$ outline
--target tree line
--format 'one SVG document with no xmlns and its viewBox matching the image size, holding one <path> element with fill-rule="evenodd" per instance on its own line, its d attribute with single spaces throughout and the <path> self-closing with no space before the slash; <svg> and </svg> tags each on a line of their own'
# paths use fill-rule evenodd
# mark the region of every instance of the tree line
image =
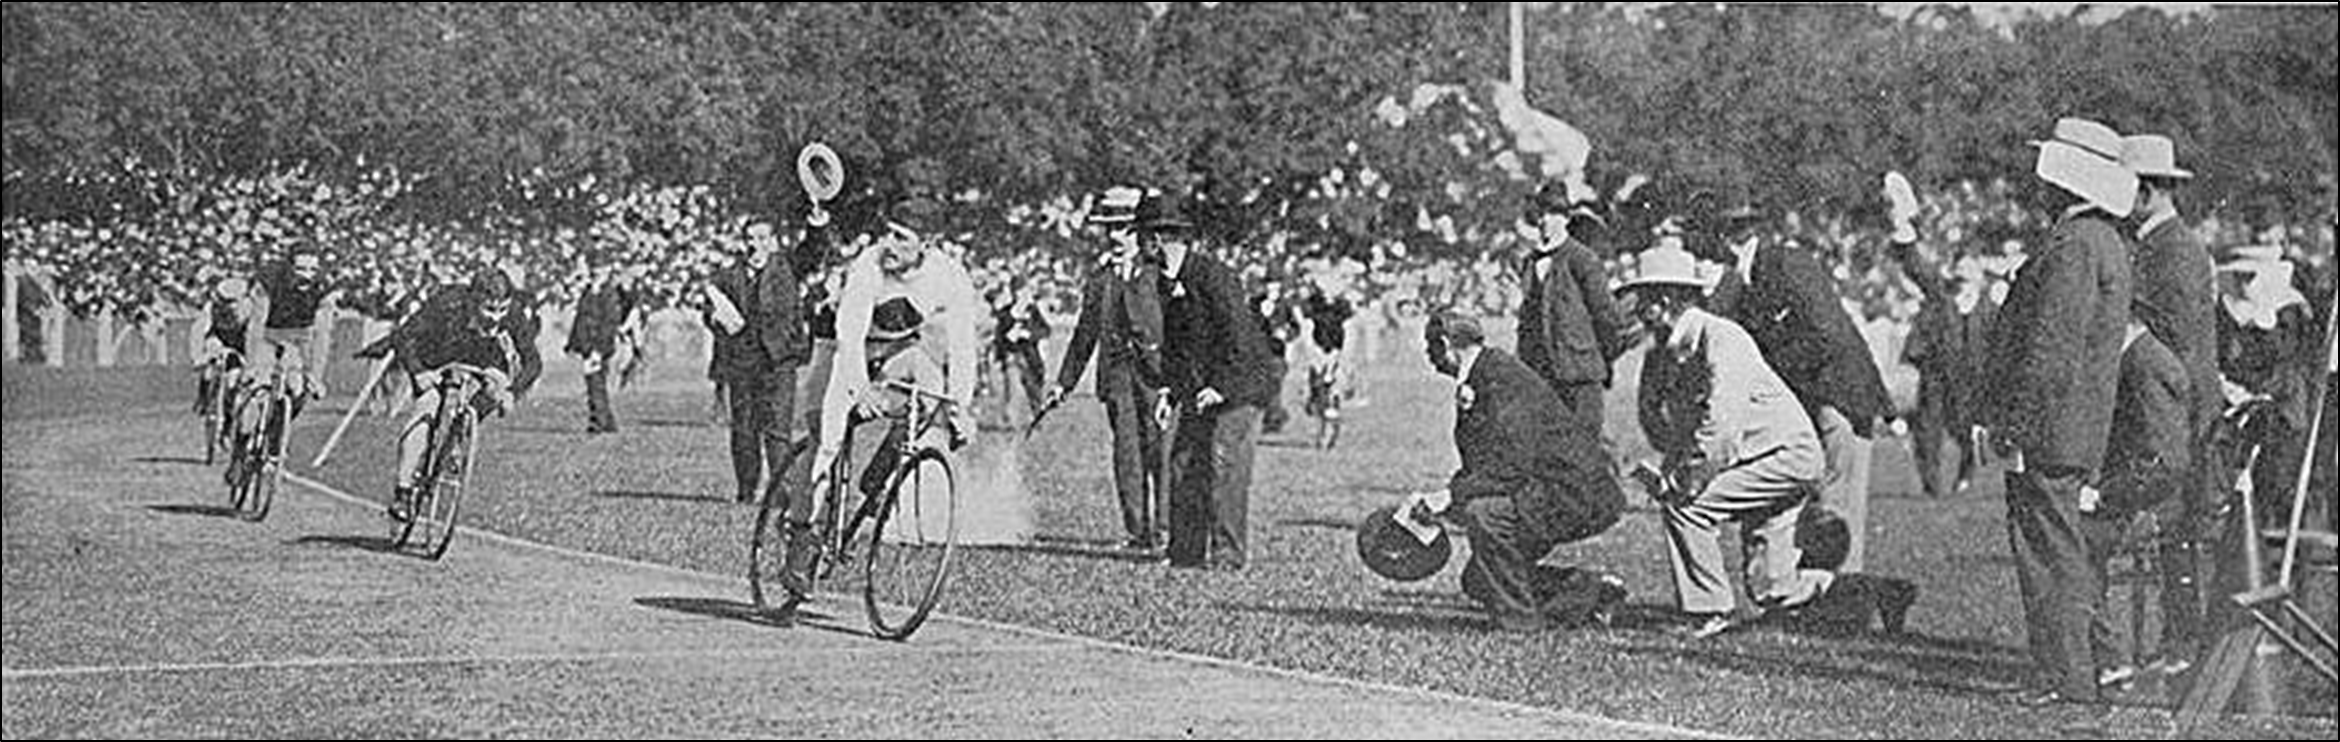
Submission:
<svg viewBox="0 0 2340 742">
<path fill-rule="evenodd" d="M 1462 106 L 1395 127 L 1373 112 L 1427 84 L 1462 85 L 1484 102 L 1484 84 L 1504 76 L 1506 18 L 1503 3 L 1170 4 L 1159 14 L 1145 3 L 42 3 L 12 4 L 0 25 L 4 64 L 4 177 L 9 218 L 94 220 L 160 205 L 174 189 L 151 182 L 259 177 L 296 166 L 317 179 L 349 183 L 388 172 L 407 184 L 386 214 L 440 223 L 508 212 L 587 219 L 610 189 L 706 186 L 743 211 L 790 219 L 802 211 L 793 158 L 805 142 L 827 141 L 849 165 L 848 215 L 916 190 L 947 196 L 970 229 L 1001 228 L 1010 212 L 1131 182 L 1192 191 L 1230 239 L 1296 232 L 1338 245 L 1388 238 L 1466 254 L 1505 229 L 1532 186 L 1490 166 L 1506 140 L 1484 106 Z M 1632 174 L 1748 193 L 1817 210 L 1857 211 L 1887 168 L 1935 185 L 2027 174 L 2034 140 L 2067 114 L 2174 137 L 2207 205 L 2292 217 L 2329 213 L 2340 137 L 2340 28 L 2334 7 L 2230 7 L 2180 17 L 2142 8 L 2096 24 L 2075 13 L 1993 24 L 1958 6 L 1936 6 L 1894 18 L 1862 5 L 1552 4 L 1528 12 L 1528 101 L 1582 129 L 1592 141 L 1594 183 L 1612 187 Z M 1460 225 L 1447 240 L 1419 238 L 1438 217 Z"/>
</svg>

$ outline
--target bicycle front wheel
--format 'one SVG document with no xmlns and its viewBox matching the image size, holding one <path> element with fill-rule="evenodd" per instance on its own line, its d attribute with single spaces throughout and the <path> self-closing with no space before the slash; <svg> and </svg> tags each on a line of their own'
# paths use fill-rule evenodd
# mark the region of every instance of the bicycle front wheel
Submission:
<svg viewBox="0 0 2340 742">
<path fill-rule="evenodd" d="M 476 413 L 466 405 L 456 412 L 431 455 L 435 458 L 424 483 L 417 487 L 413 518 L 416 522 L 414 542 L 428 559 L 436 560 L 442 558 L 451 544 L 476 449 Z"/>
<path fill-rule="evenodd" d="M 289 430 L 290 405 L 280 397 L 273 397 L 268 408 L 268 423 L 258 435 L 256 461 L 258 465 L 253 469 L 249 495 L 244 502 L 246 519 L 255 522 L 264 520 L 271 511 L 276 493 L 280 486 L 286 440 Z"/>
<path fill-rule="evenodd" d="M 956 547 L 959 492 L 953 468 L 942 450 L 924 449 L 911 456 L 893 478 L 866 540 L 863 594 L 873 629 L 882 639 L 905 640 L 923 624 L 942 596 Z"/>
</svg>

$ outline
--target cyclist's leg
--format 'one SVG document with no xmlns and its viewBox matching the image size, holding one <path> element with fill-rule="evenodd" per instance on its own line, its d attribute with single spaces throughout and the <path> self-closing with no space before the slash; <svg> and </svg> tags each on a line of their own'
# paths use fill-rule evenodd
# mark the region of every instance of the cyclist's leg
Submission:
<svg viewBox="0 0 2340 742">
<path fill-rule="evenodd" d="M 267 331 L 268 340 L 276 346 L 275 354 L 279 356 L 276 367 L 280 373 L 287 374 L 285 381 L 287 394 L 291 402 L 291 417 L 297 419 L 308 400 L 319 393 L 315 379 L 309 373 L 310 330 L 306 328 L 292 329 L 271 329 Z"/>
<path fill-rule="evenodd" d="M 393 516 L 402 517 L 410 504 L 415 482 L 420 473 L 432 430 L 432 423 L 439 406 L 439 395 L 436 385 L 436 373 L 424 372 L 414 375 L 413 380 L 416 397 L 412 415 L 403 427 L 399 443 L 399 459 L 394 474 L 393 498 L 390 507 Z"/>
</svg>

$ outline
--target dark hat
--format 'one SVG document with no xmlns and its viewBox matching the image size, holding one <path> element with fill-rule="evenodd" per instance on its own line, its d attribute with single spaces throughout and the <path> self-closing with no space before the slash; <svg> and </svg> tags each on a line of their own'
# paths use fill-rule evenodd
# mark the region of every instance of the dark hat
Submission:
<svg viewBox="0 0 2340 742">
<path fill-rule="evenodd" d="M 1842 566 L 1849 552 L 1850 532 L 1848 523 L 1840 516 L 1816 504 L 1807 504 L 1800 516 L 1795 540 L 1797 548 L 1802 551 L 1798 568 L 1833 571 Z"/>
<path fill-rule="evenodd" d="M 870 328 L 866 334 L 867 341 L 882 342 L 899 340 L 915 336 L 925 321 L 923 315 L 907 297 L 897 296 L 882 302 L 873 308 Z"/>
<path fill-rule="evenodd" d="M 1450 311 L 1441 311 L 1432 316 L 1426 329 L 1452 344 L 1475 345 L 1483 345 L 1485 338 L 1483 327 L 1475 317 Z"/>
<path fill-rule="evenodd" d="M 1150 232 L 1170 232 L 1191 229 L 1194 225 L 1186 216 L 1182 197 L 1175 194 L 1149 194 L 1141 202 L 1137 210 L 1137 221 L 1140 229 Z"/>
<path fill-rule="evenodd" d="M 1429 544 L 1425 545 L 1396 520 L 1400 506 L 1390 505 L 1371 511 L 1356 528 L 1356 547 L 1359 556 L 1368 569 L 1385 578 L 1401 582 L 1411 582 L 1427 578 L 1441 571 L 1452 556 L 1453 546 L 1451 538 L 1443 527 Z"/>
<path fill-rule="evenodd" d="M 915 196 L 896 203 L 888 213 L 887 220 L 891 225 L 921 236 L 935 234 L 942 226 L 944 209 L 940 202 L 926 196 Z"/>
</svg>

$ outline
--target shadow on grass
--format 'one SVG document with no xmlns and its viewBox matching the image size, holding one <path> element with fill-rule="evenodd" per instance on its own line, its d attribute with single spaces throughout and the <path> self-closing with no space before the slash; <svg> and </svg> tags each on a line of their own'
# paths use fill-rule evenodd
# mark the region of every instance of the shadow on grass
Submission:
<svg viewBox="0 0 2340 742">
<path fill-rule="evenodd" d="M 836 616 L 802 605 L 784 611 L 766 610 L 747 602 L 720 598 L 675 596 L 637 597 L 634 602 L 641 606 L 775 628 L 793 628 L 800 627 L 874 639 L 875 635 L 860 627 L 843 625 Z M 835 596 L 828 596 L 832 599 L 842 599 Z"/>
<path fill-rule="evenodd" d="M 724 421 L 709 419 L 642 419 L 625 421 L 621 424 L 636 425 L 646 427 L 669 428 L 723 429 L 729 427 Z"/>
<path fill-rule="evenodd" d="M 236 508 L 226 506 L 194 504 L 155 504 L 144 506 L 149 510 L 156 512 L 175 515 L 193 515 L 197 516 L 241 519 L 244 513 Z"/>
<path fill-rule="evenodd" d="M 965 545 L 960 548 L 973 550 L 1076 557 L 1138 563 L 1160 561 L 1160 551 L 1146 552 L 1129 550 L 1121 541 L 1038 536 L 1030 543 Z"/>
<path fill-rule="evenodd" d="M 386 537 L 376 536 L 342 535 L 310 535 L 287 540 L 285 544 L 295 546 L 324 546 L 359 550 L 420 560 L 428 560 L 426 555 L 401 549 L 396 542 Z"/>
<path fill-rule="evenodd" d="M 208 465 L 203 459 L 185 456 L 142 456 L 129 459 L 132 463 L 167 464 L 193 465 L 197 466 Z"/>
<path fill-rule="evenodd" d="M 1282 527 L 1301 528 L 1317 528 L 1342 531 L 1354 531 L 1357 524 L 1357 519 L 1340 519 L 1318 516 L 1298 518 L 1290 518 L 1278 520 L 1275 525 Z"/>
<path fill-rule="evenodd" d="M 601 498 L 663 500 L 683 502 L 699 502 L 725 504 L 732 504 L 732 498 L 707 495 L 697 495 L 676 493 L 626 490 L 597 490 L 590 493 L 592 497 Z"/>
<path fill-rule="evenodd" d="M 1720 670 L 1760 677 L 1792 676 L 1840 681 L 1878 681 L 1967 695 L 1993 696 L 2017 687 L 2028 674 L 2029 663 L 2008 648 L 1974 641 L 1938 639 L 1915 634 L 1891 635 L 1870 633 L 1848 634 L 1791 623 L 1764 622 L 1746 631 L 1784 637 L 1774 642 L 1753 642 L 1726 638 L 1621 648 L 1626 653 L 1700 664 Z"/>
<path fill-rule="evenodd" d="M 1378 607 L 1299 605 L 1286 605 L 1221 601 L 1215 604 L 1218 609 L 1279 616 L 1319 624 L 1342 625 L 1392 631 L 1483 632 L 1495 630 L 1494 622 L 1482 613 L 1443 606 L 1436 608 L 1398 606 Z"/>
</svg>

